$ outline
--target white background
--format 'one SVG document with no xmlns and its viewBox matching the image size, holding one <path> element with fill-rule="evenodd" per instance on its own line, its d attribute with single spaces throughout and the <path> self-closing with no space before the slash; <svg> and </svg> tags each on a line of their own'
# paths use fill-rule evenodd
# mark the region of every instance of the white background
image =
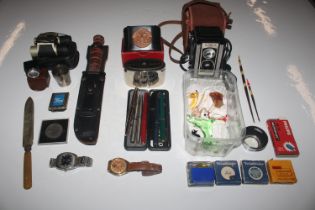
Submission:
<svg viewBox="0 0 315 210">
<path fill-rule="evenodd" d="M 70 1 L 0 0 L 0 42 L 2 61 L 0 65 L 0 96 L 1 100 L 0 119 L 0 168 L 0 209 L 112 209 L 210 209 L 314 209 L 315 205 L 314 159 L 315 135 L 315 100 L 314 96 L 315 36 L 315 10 L 307 0 L 299 1 L 248 1 L 244 0 L 232 1 L 225 0 L 220 3 L 227 12 L 231 11 L 234 21 L 232 30 L 226 31 L 226 36 L 232 43 L 233 49 L 230 61 L 233 73 L 237 76 L 241 103 L 246 125 L 257 125 L 267 131 L 265 121 L 271 118 L 286 117 L 290 122 L 301 153 L 299 157 L 289 159 L 293 162 L 298 181 L 295 185 L 279 185 L 253 186 L 249 185 L 194 188 L 187 187 L 186 172 L 186 162 L 194 160 L 268 160 L 275 157 L 271 141 L 264 150 L 256 153 L 247 151 L 241 146 L 235 149 L 224 158 L 192 156 L 186 152 L 183 134 L 183 117 L 182 72 L 177 64 L 171 63 L 165 49 L 166 79 L 160 88 L 169 90 L 170 96 L 171 124 L 172 134 L 172 149 L 167 152 L 126 152 L 123 146 L 123 140 L 128 87 L 124 81 L 120 52 L 124 26 L 132 25 L 153 25 L 165 20 L 181 18 L 181 6 L 187 1 L 181 0 L 172 1 L 164 0 L 118 0 L 114 1 L 86 0 Z M 85 146 L 76 139 L 73 129 L 73 122 L 81 75 L 86 67 L 86 52 L 94 34 L 102 34 L 109 46 L 109 56 L 105 69 L 107 74 L 104 90 L 102 112 L 98 142 L 96 146 Z M 60 88 L 52 77 L 50 85 L 45 91 L 36 92 L 29 89 L 23 69 L 23 62 L 31 59 L 29 50 L 34 38 L 40 33 L 49 31 L 62 32 L 70 35 L 77 44 L 80 55 L 79 65 L 71 72 L 71 86 Z M 34 144 L 32 150 L 33 162 L 33 187 L 29 190 L 23 190 L 23 158 L 24 150 L 22 146 L 23 115 L 24 103 L 30 95 L 35 101 L 35 127 Z M 107 161 L 115 157 L 122 157 L 131 161 L 145 160 L 163 164 L 163 173 L 152 177 L 142 177 L 140 173 L 130 173 L 120 178 L 107 173 Z M 71 121 L 67 144 L 45 146 L 37 145 L 41 120 L 67 118 Z M 81 168 L 66 173 L 48 167 L 49 159 L 65 151 L 92 157 L 94 161 L 93 168 Z M 246 76 L 251 81 L 261 119 L 260 123 L 253 124 L 245 96 L 237 63 L 237 54 L 241 57 Z M 64 112 L 54 113 L 47 111 L 51 93 L 70 91 L 68 109 Z M 21 21 L 25 26 L 9 51 L 5 53 L 5 44 L 16 27 Z M 265 29 L 262 23 L 257 21 L 259 8 L 265 11 L 264 15 L 269 17 L 275 33 L 270 35 Z M 169 40 L 180 31 L 180 26 L 168 26 L 161 29 L 163 36 Z M 290 77 L 292 71 L 295 77 Z"/>
</svg>

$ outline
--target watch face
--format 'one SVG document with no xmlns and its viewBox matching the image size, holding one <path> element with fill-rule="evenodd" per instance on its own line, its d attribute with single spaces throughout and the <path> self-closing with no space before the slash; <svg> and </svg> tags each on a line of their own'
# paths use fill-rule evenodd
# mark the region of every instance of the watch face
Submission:
<svg viewBox="0 0 315 210">
<path fill-rule="evenodd" d="M 116 158 L 112 160 L 109 163 L 108 170 L 114 174 L 117 175 L 122 175 L 126 173 L 127 172 L 127 168 L 128 162 L 125 160 L 121 158 Z"/>
<path fill-rule="evenodd" d="M 72 153 L 64 153 L 60 154 L 57 158 L 57 160 L 56 167 L 60 169 L 65 171 L 74 169 L 75 163 L 76 155 Z"/>
<path fill-rule="evenodd" d="M 140 48 L 144 48 L 150 45 L 152 41 L 152 35 L 150 31 L 148 29 L 144 28 L 139 28 L 133 33 L 132 38 L 133 42 L 136 46 Z"/>
</svg>

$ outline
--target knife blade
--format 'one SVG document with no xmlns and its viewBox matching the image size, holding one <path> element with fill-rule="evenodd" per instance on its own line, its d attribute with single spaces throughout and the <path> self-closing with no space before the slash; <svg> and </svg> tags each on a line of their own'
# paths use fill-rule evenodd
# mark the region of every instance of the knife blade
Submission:
<svg viewBox="0 0 315 210">
<path fill-rule="evenodd" d="M 24 110 L 24 114 L 23 135 L 23 146 L 25 151 L 24 156 L 24 166 L 23 185 L 24 189 L 30 189 L 32 186 L 32 167 L 31 148 L 33 143 L 34 131 L 34 103 L 31 97 L 29 97 L 26 102 L 25 105 Z"/>
</svg>

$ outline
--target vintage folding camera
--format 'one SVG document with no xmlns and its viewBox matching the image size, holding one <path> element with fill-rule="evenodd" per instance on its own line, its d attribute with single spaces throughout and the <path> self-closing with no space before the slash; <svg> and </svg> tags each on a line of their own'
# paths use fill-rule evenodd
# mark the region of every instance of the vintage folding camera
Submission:
<svg viewBox="0 0 315 210">
<path fill-rule="evenodd" d="M 189 35 L 189 45 L 188 49 L 189 63 L 189 69 L 194 69 L 196 76 L 216 76 L 220 74 L 220 70 L 230 70 L 230 68 L 227 64 L 227 60 L 229 59 L 232 48 L 231 43 L 225 38 L 221 30 L 217 27 L 207 27 L 197 26 Z"/>
<path fill-rule="evenodd" d="M 71 83 L 69 71 L 77 66 L 79 59 L 79 53 L 77 49 L 76 43 L 72 41 L 71 36 L 64 34 L 52 32 L 46 32 L 38 35 L 34 40 L 34 45 L 30 46 L 30 51 L 32 58 L 32 60 L 24 62 L 24 70 L 26 74 L 28 83 L 30 88 L 34 90 L 43 90 L 49 86 L 50 77 L 48 71 L 48 70 L 52 70 L 52 74 L 60 86 L 66 86 Z"/>
</svg>

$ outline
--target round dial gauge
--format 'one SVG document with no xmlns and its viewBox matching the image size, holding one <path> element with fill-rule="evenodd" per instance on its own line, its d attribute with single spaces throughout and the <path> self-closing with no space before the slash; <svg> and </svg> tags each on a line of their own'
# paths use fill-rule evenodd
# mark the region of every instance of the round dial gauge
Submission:
<svg viewBox="0 0 315 210">
<path fill-rule="evenodd" d="M 250 167 L 248 171 L 248 174 L 252 179 L 257 180 L 258 180 L 262 179 L 263 175 L 263 171 L 259 168 L 255 166 L 251 167 Z"/>
<path fill-rule="evenodd" d="M 133 42 L 136 46 L 140 48 L 144 48 L 150 45 L 152 41 L 152 35 L 150 31 L 145 28 L 139 28 L 133 33 L 132 38 Z"/>
<path fill-rule="evenodd" d="M 230 180 L 235 176 L 235 172 L 233 168 L 228 166 L 226 166 L 221 169 L 221 173 L 222 177 L 226 180 Z"/>
<path fill-rule="evenodd" d="M 63 131 L 63 126 L 58 123 L 53 123 L 51 124 L 47 127 L 45 131 L 45 135 L 49 138 L 54 139 L 58 138 L 62 135 Z"/>
</svg>

